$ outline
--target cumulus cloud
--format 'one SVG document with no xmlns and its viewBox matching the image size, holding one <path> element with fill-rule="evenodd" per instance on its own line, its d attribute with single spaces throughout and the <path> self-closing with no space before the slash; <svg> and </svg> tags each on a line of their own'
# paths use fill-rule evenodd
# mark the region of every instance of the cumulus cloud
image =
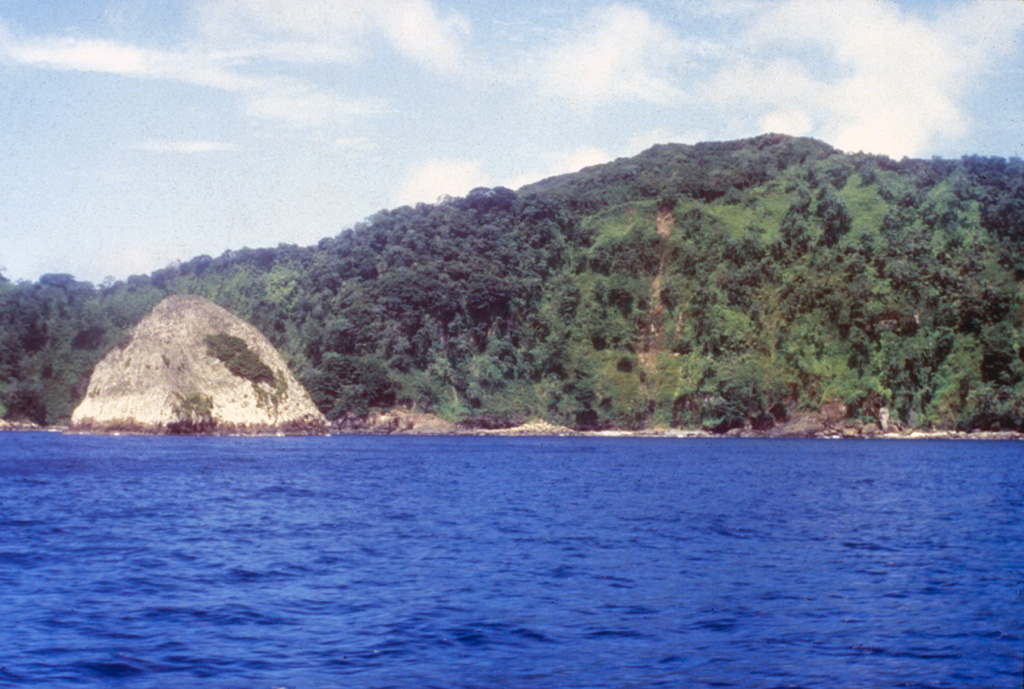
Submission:
<svg viewBox="0 0 1024 689">
<path fill-rule="evenodd" d="M 405 2 L 375 3 L 371 5 L 380 12 L 377 18 L 385 34 L 399 52 L 443 72 L 455 72 L 465 60 L 463 45 L 464 37 L 470 33 L 470 25 L 467 19 L 458 14 L 442 18 L 429 0 L 410 0 Z"/>
<path fill-rule="evenodd" d="M 704 96 L 719 107 L 727 108 L 738 102 L 747 103 L 761 109 L 776 107 L 789 103 L 812 101 L 818 97 L 826 86 L 825 82 L 814 79 L 804 64 L 795 59 L 759 59 L 754 55 L 743 55 L 727 63 L 716 75 L 712 85 Z"/>
<path fill-rule="evenodd" d="M 682 100 L 683 94 L 672 82 L 671 75 L 679 60 L 693 49 L 641 8 L 617 4 L 592 10 L 561 42 L 543 55 L 539 65 L 539 77 L 543 90 L 551 95 L 566 99 L 585 109 L 603 102 L 621 100 L 637 100 L 655 103 L 665 103 Z"/>
<path fill-rule="evenodd" d="M 412 165 L 407 173 L 406 178 L 397 195 L 396 202 L 400 204 L 433 203 L 443 196 L 463 196 L 476 187 L 491 186 L 490 178 L 483 170 L 480 161 L 460 159 L 438 159 Z"/>
<path fill-rule="evenodd" d="M 937 140 L 955 139 L 966 134 L 972 124 L 961 103 L 975 80 L 979 79 L 994 55 L 1011 50 L 1024 22 L 1024 3 L 976 2 L 958 6 L 932 20 L 904 11 L 891 2 L 880 0 L 847 0 L 841 3 L 823 3 L 812 0 L 789 0 L 769 5 L 738 38 L 733 53 L 718 72 L 706 95 L 721 107 L 752 107 L 767 113 L 759 118 L 760 126 L 793 134 L 812 133 L 845 150 L 862 150 L 893 155 L 919 155 Z"/>
</svg>

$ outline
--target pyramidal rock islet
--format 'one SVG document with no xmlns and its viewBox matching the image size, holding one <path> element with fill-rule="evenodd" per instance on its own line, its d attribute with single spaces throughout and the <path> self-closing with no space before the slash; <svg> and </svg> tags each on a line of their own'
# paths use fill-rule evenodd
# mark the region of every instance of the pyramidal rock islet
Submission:
<svg viewBox="0 0 1024 689">
<path fill-rule="evenodd" d="M 203 297 L 178 295 L 165 298 L 135 328 L 127 342 L 111 350 L 94 368 L 85 397 L 72 416 L 73 429 L 104 432 L 197 433 L 290 433 L 317 432 L 325 426 L 325 420 L 272 344 L 257 329 Z"/>
</svg>

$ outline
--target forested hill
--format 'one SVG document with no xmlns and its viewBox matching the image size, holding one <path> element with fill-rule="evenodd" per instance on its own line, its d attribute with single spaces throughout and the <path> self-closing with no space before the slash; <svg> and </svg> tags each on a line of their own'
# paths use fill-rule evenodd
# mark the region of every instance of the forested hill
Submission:
<svg viewBox="0 0 1024 689">
<path fill-rule="evenodd" d="M 407 407 L 482 426 L 505 426 L 536 418 L 582 428 L 701 427 L 722 431 L 741 426 L 768 427 L 793 414 L 841 401 L 850 417 L 872 418 L 885 406 L 907 427 L 1022 429 L 1024 419 L 1024 164 L 1019 159 L 905 160 L 841 152 L 814 140 L 768 135 L 736 142 L 657 146 L 638 155 L 513 190 L 477 188 L 465 197 L 380 212 L 357 226 L 314 246 L 230 251 L 97 288 L 66 275 L 45 275 L 35 283 L 0 281 L 0 416 L 52 423 L 66 420 L 83 394 L 92 366 L 168 293 L 193 293 L 207 297 L 257 326 L 280 349 L 327 417 L 358 416 L 372 408 Z"/>
</svg>

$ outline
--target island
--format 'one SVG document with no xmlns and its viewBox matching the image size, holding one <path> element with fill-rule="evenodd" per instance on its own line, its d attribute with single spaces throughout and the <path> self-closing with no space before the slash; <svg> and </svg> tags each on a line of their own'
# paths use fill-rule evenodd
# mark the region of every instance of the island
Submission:
<svg viewBox="0 0 1024 689">
<path fill-rule="evenodd" d="M 845 152 L 815 139 L 768 134 L 735 141 L 656 145 L 638 154 L 512 189 L 478 187 L 464 196 L 384 210 L 313 245 L 233 250 L 96 286 L 63 274 L 46 274 L 33 283 L 0 280 L 0 417 L 8 424 L 95 429 L 139 426 L 169 432 L 227 432 L 232 429 L 328 428 L 331 432 L 512 432 L 516 429 L 567 429 L 571 432 L 784 437 L 968 436 L 1003 437 L 1024 431 L 1024 161 L 990 157 L 918 160 Z M 263 333 L 258 341 L 237 325 L 209 325 L 190 334 L 187 346 L 132 339 L 142 321 L 168 297 L 178 306 L 200 296 Z M 203 373 L 184 374 L 195 363 Z"/>
</svg>

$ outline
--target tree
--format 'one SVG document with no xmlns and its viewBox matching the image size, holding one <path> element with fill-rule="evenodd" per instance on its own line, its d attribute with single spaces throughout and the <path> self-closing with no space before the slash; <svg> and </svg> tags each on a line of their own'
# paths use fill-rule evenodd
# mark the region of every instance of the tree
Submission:
<svg viewBox="0 0 1024 689">
<path fill-rule="evenodd" d="M 821 220 L 823 226 L 822 243 L 828 246 L 834 246 L 842 235 L 846 234 L 851 229 L 851 220 L 848 210 L 833 186 L 827 185 L 819 191 L 816 214 Z"/>
</svg>

